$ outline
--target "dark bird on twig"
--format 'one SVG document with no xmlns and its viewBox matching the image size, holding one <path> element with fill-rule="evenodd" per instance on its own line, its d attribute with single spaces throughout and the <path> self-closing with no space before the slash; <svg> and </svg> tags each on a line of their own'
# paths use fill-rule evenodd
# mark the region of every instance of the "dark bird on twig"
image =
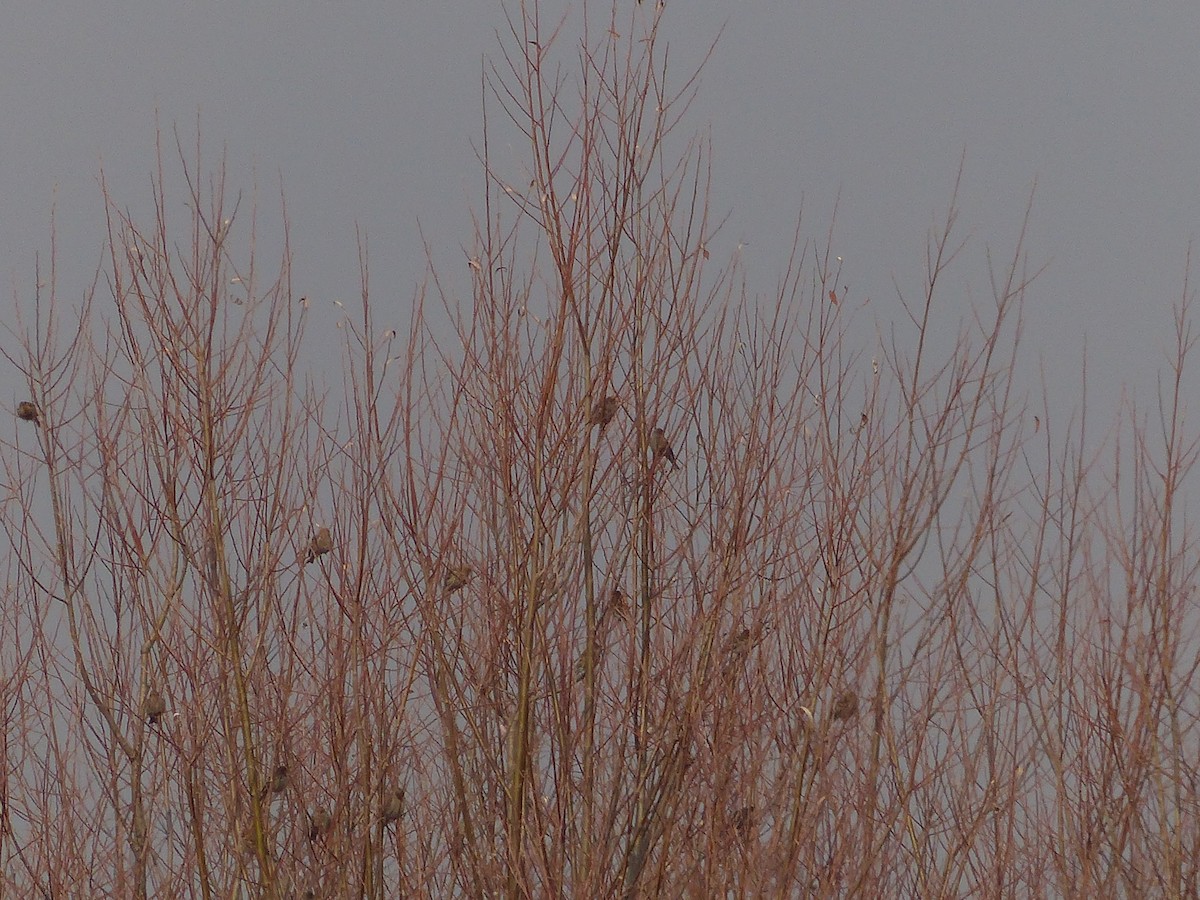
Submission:
<svg viewBox="0 0 1200 900">
<path fill-rule="evenodd" d="M 283 793 L 290 785 L 290 775 L 287 765 L 278 765 L 274 771 L 270 780 L 262 789 L 260 793 L 260 799 L 264 798 L 269 795 L 277 795 Z"/>
<path fill-rule="evenodd" d="M 737 672 L 745 663 L 755 643 L 752 633 L 749 628 L 744 628 L 726 641 L 721 651 L 724 660 L 721 671 L 723 676 L 728 676 Z"/>
<path fill-rule="evenodd" d="M 308 834 L 309 841 L 315 841 L 318 837 L 322 837 L 328 834 L 332 826 L 332 817 L 330 811 L 324 807 L 319 807 L 310 817 L 310 822 Z"/>
<path fill-rule="evenodd" d="M 745 655 L 752 646 L 752 631 L 748 628 L 744 628 L 728 639 L 723 649 L 725 655 Z"/>
<path fill-rule="evenodd" d="M 334 545 L 330 529 L 322 525 L 313 536 L 310 541 L 305 557 L 304 564 L 306 565 L 314 561 L 317 557 L 332 551 Z"/>
<path fill-rule="evenodd" d="M 771 627 L 769 620 L 764 620 L 757 623 L 751 628 L 747 627 L 742 629 L 727 639 L 722 648 L 722 654 L 725 658 L 723 673 L 728 675 L 744 663 L 753 649 L 757 647 Z"/>
<path fill-rule="evenodd" d="M 738 836 L 744 840 L 750 835 L 754 810 L 752 806 L 742 806 L 731 818 L 731 823 Z"/>
<path fill-rule="evenodd" d="M 385 826 L 389 825 L 397 821 L 403 815 L 405 791 L 401 788 L 395 790 L 384 802 L 381 809 L 381 815 L 382 821 Z"/>
<path fill-rule="evenodd" d="M 37 424 L 40 422 L 39 412 L 37 407 L 32 401 L 20 401 L 16 408 L 16 414 L 19 419 Z"/>
<path fill-rule="evenodd" d="M 614 586 L 611 591 L 609 601 L 605 606 L 601 613 L 601 622 L 606 621 L 612 614 L 624 618 L 628 613 L 627 597 L 619 586 Z"/>
<path fill-rule="evenodd" d="M 677 466 L 676 456 L 667 438 L 664 430 L 660 426 L 653 429 L 650 438 L 650 447 L 655 459 L 661 457 L 667 459 L 673 468 Z"/>
<path fill-rule="evenodd" d="M 837 698 L 832 709 L 832 717 L 834 721 L 847 721 L 857 716 L 859 709 L 859 698 L 854 690 L 848 689 Z"/>
<path fill-rule="evenodd" d="M 461 589 L 470 581 L 473 575 L 472 567 L 465 565 L 449 567 L 445 573 L 443 581 L 445 587 L 448 592 L 452 593 Z"/>
<path fill-rule="evenodd" d="M 603 430 L 612 420 L 618 412 L 620 405 L 619 397 L 612 395 L 608 395 L 596 401 L 591 410 L 589 417 L 589 425 L 598 426 Z"/>
<path fill-rule="evenodd" d="M 151 688 L 149 692 L 146 696 L 143 703 L 143 712 L 149 724 L 156 725 L 159 721 L 166 711 L 166 703 L 164 698 L 157 688 Z"/>
</svg>

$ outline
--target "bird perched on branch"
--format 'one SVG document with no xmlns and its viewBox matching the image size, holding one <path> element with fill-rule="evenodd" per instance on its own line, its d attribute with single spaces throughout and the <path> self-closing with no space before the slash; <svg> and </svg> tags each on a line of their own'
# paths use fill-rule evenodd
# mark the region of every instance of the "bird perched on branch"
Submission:
<svg viewBox="0 0 1200 900">
<path fill-rule="evenodd" d="M 317 557 L 325 554 L 331 551 L 334 545 L 330 529 L 322 525 L 313 536 L 311 540 L 305 556 L 304 563 L 306 565 L 314 561 Z"/>
<path fill-rule="evenodd" d="M 166 711 L 166 703 L 164 698 L 157 688 L 151 688 L 149 692 L 146 696 L 143 703 L 143 712 L 147 720 L 150 725 L 156 725 L 159 721 Z"/>
<path fill-rule="evenodd" d="M 676 456 L 666 436 L 664 429 L 660 427 L 653 428 L 650 438 L 650 447 L 655 459 L 661 457 L 666 459 L 674 469 L 677 465 Z"/>
<path fill-rule="evenodd" d="M 754 810 L 752 806 L 742 806 L 731 818 L 731 823 L 738 836 L 744 840 L 750 835 Z"/>
<path fill-rule="evenodd" d="M 473 570 L 469 565 L 452 566 L 446 570 L 443 581 L 445 587 L 448 592 L 452 593 L 461 589 L 470 581 L 473 575 Z"/>
<path fill-rule="evenodd" d="M 381 817 L 382 821 L 385 826 L 392 824 L 400 818 L 403 813 L 405 793 L 403 789 L 399 788 L 386 798 L 382 805 L 381 812 Z"/>
<path fill-rule="evenodd" d="M 834 721 L 844 721 L 852 719 L 859 713 L 859 700 L 855 691 L 847 688 L 836 700 L 832 709 L 832 717 Z"/>
<path fill-rule="evenodd" d="M 39 412 L 36 404 L 30 401 L 20 401 L 16 408 L 16 414 L 19 419 L 39 424 L 40 422 Z"/>
<path fill-rule="evenodd" d="M 599 426 L 602 431 L 612 420 L 620 408 L 619 398 L 614 395 L 608 395 L 596 401 L 592 407 L 589 417 L 589 425 Z"/>
<path fill-rule="evenodd" d="M 263 787 L 260 793 L 260 799 L 264 798 L 269 795 L 277 795 L 286 791 L 290 784 L 290 775 L 288 766 L 282 764 L 276 767 L 269 782 Z"/>
<path fill-rule="evenodd" d="M 320 807 L 315 812 L 310 815 L 310 822 L 308 834 L 309 841 L 315 841 L 318 837 L 322 837 L 328 834 L 332 826 L 332 817 L 330 811 L 324 807 Z"/>
</svg>

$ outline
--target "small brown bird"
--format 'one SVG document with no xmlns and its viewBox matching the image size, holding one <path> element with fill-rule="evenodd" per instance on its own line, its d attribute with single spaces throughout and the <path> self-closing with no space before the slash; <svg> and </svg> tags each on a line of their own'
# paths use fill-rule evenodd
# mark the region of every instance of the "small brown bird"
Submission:
<svg viewBox="0 0 1200 900">
<path fill-rule="evenodd" d="M 629 611 L 627 600 L 628 599 L 619 586 L 614 586 L 609 597 L 609 601 L 605 606 L 601 614 L 601 622 L 606 621 L 612 614 L 622 618 L 626 617 Z"/>
<path fill-rule="evenodd" d="M 382 821 L 385 826 L 392 824 L 400 818 L 403 812 L 405 791 L 401 788 L 395 790 L 384 802 L 381 809 L 381 815 Z"/>
<path fill-rule="evenodd" d="M 443 581 L 445 587 L 448 592 L 452 593 L 457 591 L 464 587 L 471 579 L 473 575 L 473 569 L 467 565 L 450 567 L 446 570 Z"/>
<path fill-rule="evenodd" d="M 752 806 L 742 806 L 731 818 L 731 823 L 738 836 L 744 840 L 750 835 L 754 811 Z"/>
<path fill-rule="evenodd" d="M 664 429 L 657 427 L 653 429 L 650 438 L 650 447 L 653 453 L 655 459 L 662 457 L 666 459 L 671 465 L 673 469 L 677 463 L 675 454 L 667 438 Z"/>
<path fill-rule="evenodd" d="M 150 725 L 156 725 L 159 721 L 166 711 L 166 703 L 164 698 L 157 688 L 152 687 L 144 699 L 143 708 L 143 712 L 147 720 Z"/>
<path fill-rule="evenodd" d="M 832 709 L 832 717 L 834 721 L 847 721 L 857 716 L 859 709 L 859 700 L 855 690 L 848 689 L 837 697 Z"/>
<path fill-rule="evenodd" d="M 310 815 L 310 824 L 308 834 L 308 838 L 310 842 L 315 840 L 328 834 L 332 826 L 332 817 L 330 811 L 324 807 L 320 807 L 315 812 Z"/>
<path fill-rule="evenodd" d="M 727 677 L 736 673 L 744 666 L 755 643 L 750 629 L 745 628 L 727 639 L 721 649 L 723 660 L 721 671 L 722 675 Z"/>
<path fill-rule="evenodd" d="M 332 551 L 334 545 L 331 533 L 329 528 L 325 526 L 321 526 L 313 536 L 310 541 L 305 558 L 304 563 L 306 565 L 314 561 L 317 557 Z"/>
<path fill-rule="evenodd" d="M 619 398 L 614 395 L 608 395 L 596 401 L 591 410 L 589 418 L 589 425 L 598 426 L 603 430 L 612 420 L 618 411 L 620 406 Z"/>
<path fill-rule="evenodd" d="M 752 646 L 752 634 L 749 628 L 744 628 L 729 638 L 724 646 L 723 651 L 726 655 L 745 655 Z"/>
<path fill-rule="evenodd" d="M 19 419 L 37 424 L 40 422 L 39 412 L 37 407 L 32 401 L 20 401 L 16 408 L 16 414 Z"/>
<path fill-rule="evenodd" d="M 252 829 L 248 829 L 240 833 L 240 835 L 236 840 L 236 852 L 242 856 L 252 856 L 256 854 L 257 848 L 256 838 Z"/>
<path fill-rule="evenodd" d="M 260 800 L 268 795 L 277 795 L 283 793 L 290 786 L 290 775 L 287 765 L 278 765 L 274 771 L 270 781 L 263 788 L 260 794 Z"/>
</svg>

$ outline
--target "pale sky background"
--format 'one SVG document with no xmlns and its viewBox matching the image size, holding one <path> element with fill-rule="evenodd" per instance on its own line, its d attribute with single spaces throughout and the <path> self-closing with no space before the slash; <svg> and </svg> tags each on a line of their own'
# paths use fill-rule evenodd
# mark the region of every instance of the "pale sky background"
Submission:
<svg viewBox="0 0 1200 900">
<path fill-rule="evenodd" d="M 1050 264 L 1029 295 L 1027 350 L 1045 357 L 1051 392 L 1064 414 L 1075 401 L 1085 335 L 1092 383 L 1091 414 L 1108 422 L 1122 383 L 1147 402 L 1171 338 L 1171 306 L 1181 294 L 1187 244 L 1197 233 L 1200 120 L 1194 111 L 1199 3 L 1163 2 L 1149 6 L 1078 0 L 1045 2 L 918 0 L 718 3 L 713 0 L 669 0 L 663 29 L 679 79 L 724 27 L 687 126 L 712 133 L 715 214 L 731 213 L 713 260 L 743 241 L 752 287 L 769 290 L 779 277 L 802 200 L 809 238 L 822 237 L 840 191 L 836 252 L 845 258 L 844 282 L 885 321 L 898 313 L 892 282 L 920 291 L 926 231 L 943 217 L 961 155 L 966 154 L 959 233 L 974 235 L 964 269 L 976 302 L 987 302 L 984 249 L 1010 252 L 1031 190 L 1037 182 L 1029 246 L 1032 262 Z M 295 289 L 321 303 L 358 297 L 355 225 L 371 239 L 373 295 L 381 323 L 390 309 L 401 323 L 425 266 L 417 219 L 441 263 L 466 275 L 461 246 L 471 243 L 469 208 L 481 205 L 483 180 L 470 142 L 481 137 L 481 72 L 486 56 L 497 57 L 504 21 L 497 0 L 432 3 L 362 2 L 194 2 L 71 0 L 8 7 L 0 33 L 0 257 L 6 297 L 32 295 L 35 252 L 47 253 L 51 203 L 57 204 L 62 293 L 78 297 L 90 281 L 105 238 L 97 175 L 101 165 L 121 205 L 145 209 L 154 165 L 155 119 L 192 140 L 198 115 L 210 165 L 226 147 L 232 187 L 260 186 L 263 232 L 278 235 L 278 187 L 282 179 L 293 231 Z M 0 392 L 15 403 L 20 387 L 4 363 Z M 947 323 L 969 309 L 964 295 L 947 297 Z M 566 4 L 546 3 L 549 20 Z"/>
</svg>

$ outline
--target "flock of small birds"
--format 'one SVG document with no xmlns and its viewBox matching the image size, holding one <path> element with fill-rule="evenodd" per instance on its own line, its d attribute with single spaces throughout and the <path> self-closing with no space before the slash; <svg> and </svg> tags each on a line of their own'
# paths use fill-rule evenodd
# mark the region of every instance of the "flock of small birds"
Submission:
<svg viewBox="0 0 1200 900">
<path fill-rule="evenodd" d="M 620 399 L 614 395 L 605 395 L 592 405 L 588 419 L 588 425 L 598 427 L 602 431 L 613 421 L 620 409 Z M 678 464 L 677 457 L 663 427 L 654 427 L 648 439 L 653 461 L 663 459 L 674 469 Z M 258 795 L 260 801 L 284 794 L 292 784 L 292 777 L 287 764 L 278 764 Z M 330 527 L 320 526 L 310 539 L 303 561 L 306 566 L 335 548 Z M 310 842 L 325 838 L 333 829 L 333 815 L 327 807 L 321 806 L 308 814 L 308 838 Z M 158 687 L 150 687 L 143 701 L 143 715 L 149 725 L 158 726 L 167 710 L 166 701 Z M 856 717 L 859 710 L 859 698 L 853 690 L 847 690 L 836 696 L 830 715 L 834 721 L 847 721 Z M 382 801 L 379 819 L 386 828 L 403 817 L 405 792 L 400 788 L 394 790 Z M 453 593 L 465 587 L 475 574 L 471 566 L 463 564 L 446 567 L 443 577 L 443 586 L 447 593 Z M 40 414 L 36 403 L 21 400 L 16 407 L 17 419 L 40 425 Z M 727 649 L 731 652 L 743 649 L 741 645 L 749 643 L 750 631 L 744 630 L 731 640 Z M 735 827 L 740 834 L 748 825 L 750 811 L 748 807 L 739 811 L 735 818 Z"/>
<path fill-rule="evenodd" d="M 595 401 L 589 410 L 588 425 L 597 427 L 602 431 L 613 421 L 620 409 L 621 401 L 617 395 L 608 394 Z M 332 551 L 335 545 L 331 530 L 328 526 L 320 525 L 311 537 L 303 555 L 303 565 L 308 565 Z M 656 427 L 649 434 L 648 445 L 654 461 L 663 459 L 674 469 L 678 464 L 678 459 L 663 427 Z M 454 593 L 465 587 L 471 580 L 475 572 L 470 565 L 451 565 L 444 570 L 442 582 L 444 589 L 449 593 Z M 18 417 L 37 422 L 37 411 L 34 405 L 26 401 L 18 405 Z"/>
<path fill-rule="evenodd" d="M 588 416 L 588 425 L 598 427 L 602 431 L 613 421 L 620 409 L 621 402 L 617 395 L 603 395 L 593 403 Z M 651 432 L 649 438 L 649 446 L 653 460 L 666 459 L 673 469 L 677 466 L 677 458 L 664 429 L 656 426 Z"/>
<path fill-rule="evenodd" d="M 592 405 L 588 419 L 589 426 L 598 426 L 602 432 L 614 419 L 620 408 L 620 399 L 615 395 L 604 395 Z M 674 469 L 677 465 L 677 458 L 664 429 L 656 426 L 650 433 L 649 446 L 654 460 L 662 458 L 667 460 Z M 321 526 L 312 538 L 304 559 L 305 566 L 332 550 L 334 545 L 329 527 Z M 16 407 L 16 415 L 20 420 L 40 424 L 40 416 L 38 408 L 32 401 L 20 401 Z"/>
<path fill-rule="evenodd" d="M 157 687 L 150 687 L 143 700 L 142 713 L 149 726 L 158 726 L 167 711 L 166 699 Z M 286 793 L 292 783 L 291 772 L 286 764 L 279 764 L 259 794 L 260 801 Z M 396 789 L 382 801 L 379 819 L 386 828 L 401 819 L 404 807 L 404 789 Z M 304 560 L 305 566 L 334 549 L 332 533 L 328 527 L 322 525 L 311 538 Z M 314 841 L 326 837 L 333 828 L 333 816 L 329 809 L 322 806 L 309 814 L 308 839 Z M 447 570 L 444 582 L 447 589 L 452 592 L 466 585 L 473 573 L 469 566 L 457 566 Z M 40 415 L 37 405 L 30 401 L 20 401 L 14 411 L 19 420 L 40 425 Z"/>
<path fill-rule="evenodd" d="M 289 767 L 285 764 L 279 764 L 273 771 L 269 780 L 263 786 L 259 794 L 259 801 L 269 801 L 285 793 L 292 787 L 293 781 Z M 307 813 L 308 826 L 307 835 L 310 842 L 325 838 L 333 831 L 334 815 L 327 806 L 320 806 Z M 386 828 L 400 820 L 404 812 L 405 792 L 403 788 L 395 788 L 382 799 L 379 814 L 379 821 Z"/>
</svg>

